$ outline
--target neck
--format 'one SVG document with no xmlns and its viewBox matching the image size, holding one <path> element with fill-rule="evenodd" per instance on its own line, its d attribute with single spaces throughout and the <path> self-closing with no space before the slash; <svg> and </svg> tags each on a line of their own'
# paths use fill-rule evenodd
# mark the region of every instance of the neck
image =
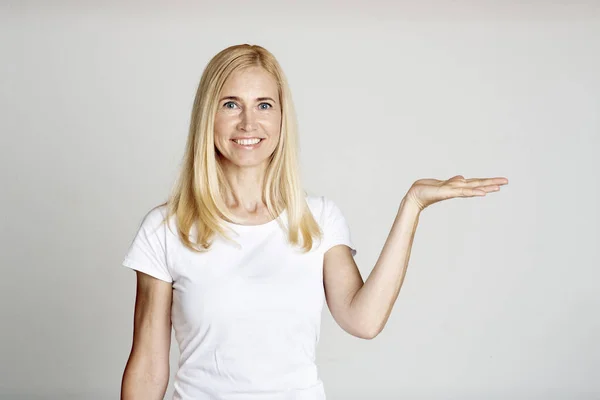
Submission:
<svg viewBox="0 0 600 400">
<path fill-rule="evenodd" d="M 265 207 L 262 197 L 263 188 L 266 169 L 262 166 L 242 167 L 230 164 L 226 164 L 222 166 L 224 174 L 230 189 L 226 193 L 225 201 L 230 210 L 234 211 L 237 210 L 242 213 L 249 214 L 259 213 L 263 211 Z"/>
</svg>

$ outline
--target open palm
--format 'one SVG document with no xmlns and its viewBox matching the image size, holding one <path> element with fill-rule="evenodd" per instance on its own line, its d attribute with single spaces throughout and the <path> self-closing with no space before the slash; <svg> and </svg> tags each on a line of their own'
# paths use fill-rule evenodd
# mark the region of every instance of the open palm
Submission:
<svg viewBox="0 0 600 400">
<path fill-rule="evenodd" d="M 422 210 L 433 204 L 443 200 L 459 197 L 467 197 L 484 196 L 490 192 L 498 191 L 502 185 L 508 184 L 508 179 L 503 177 L 489 178 L 477 178 L 465 179 L 461 174 L 444 181 L 433 179 L 420 179 L 413 183 L 406 196 L 408 200 L 413 202 Z"/>
</svg>

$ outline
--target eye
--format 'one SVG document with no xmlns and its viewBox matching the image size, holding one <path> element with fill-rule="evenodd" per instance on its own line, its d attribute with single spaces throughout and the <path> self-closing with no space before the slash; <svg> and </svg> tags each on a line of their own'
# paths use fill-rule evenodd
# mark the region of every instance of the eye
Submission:
<svg viewBox="0 0 600 400">
<path fill-rule="evenodd" d="M 235 105 L 235 103 L 231 101 L 227 101 L 229 102 L 224 103 L 223 107 L 227 108 L 232 109 L 232 107 L 228 107 L 229 104 Z"/>
<path fill-rule="evenodd" d="M 264 110 L 271 108 L 272 108 L 272 105 L 268 103 L 261 103 L 260 105 L 259 103 L 259 108 L 260 108 Z M 264 108 L 266 107 L 260 107 L 262 106 L 265 105 L 269 107 Z"/>
</svg>

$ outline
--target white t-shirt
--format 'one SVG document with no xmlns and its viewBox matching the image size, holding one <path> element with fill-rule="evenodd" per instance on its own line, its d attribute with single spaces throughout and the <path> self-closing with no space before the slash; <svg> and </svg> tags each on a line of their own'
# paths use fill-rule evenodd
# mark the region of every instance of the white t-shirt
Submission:
<svg viewBox="0 0 600 400">
<path fill-rule="evenodd" d="M 173 284 L 171 319 L 180 352 L 179 366 L 174 382 L 174 400 L 289 400 L 324 400 L 325 392 L 315 364 L 316 347 L 319 340 L 322 309 L 325 302 L 323 280 L 323 256 L 328 249 L 339 244 L 347 245 L 356 254 L 344 216 L 338 207 L 326 197 L 306 196 L 309 207 L 325 234 L 320 244 L 317 239 L 310 253 L 303 253 L 286 242 L 286 235 L 276 220 L 260 225 L 249 226 L 224 222 L 240 235 L 233 237 L 241 248 L 217 235 L 209 252 L 198 254 L 186 248 L 178 238 L 174 216 L 170 220 L 171 229 L 161 223 L 167 206 L 156 207 L 146 214 L 122 264 Z M 278 217 L 287 225 L 287 215 L 285 211 Z"/>
</svg>

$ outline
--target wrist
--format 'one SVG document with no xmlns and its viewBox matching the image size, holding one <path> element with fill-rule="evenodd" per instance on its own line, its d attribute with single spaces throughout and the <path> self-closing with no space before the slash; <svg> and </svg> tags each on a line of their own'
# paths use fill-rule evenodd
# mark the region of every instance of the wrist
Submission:
<svg viewBox="0 0 600 400">
<path fill-rule="evenodd" d="M 402 200 L 399 211 L 399 213 L 403 212 L 407 212 L 407 213 L 419 215 L 423 209 L 410 195 L 411 194 L 407 194 Z"/>
</svg>

